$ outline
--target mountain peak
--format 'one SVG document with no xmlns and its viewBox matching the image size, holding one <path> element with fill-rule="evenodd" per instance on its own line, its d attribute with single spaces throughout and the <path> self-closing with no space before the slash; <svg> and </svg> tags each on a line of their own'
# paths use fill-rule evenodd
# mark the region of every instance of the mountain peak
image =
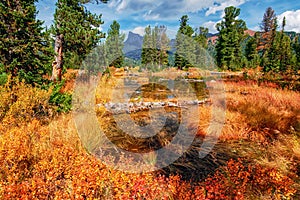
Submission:
<svg viewBox="0 0 300 200">
<path fill-rule="evenodd" d="M 136 33 L 134 33 L 130 31 L 129 31 L 127 39 L 125 42 L 126 43 L 132 44 L 133 46 L 133 44 L 139 46 L 141 46 L 143 42 L 143 36 L 140 35 Z"/>
<path fill-rule="evenodd" d="M 140 59 L 140 56 L 143 43 L 143 36 L 140 35 L 136 33 L 129 31 L 128 36 L 125 42 L 124 43 L 124 47 L 123 51 L 124 51 L 126 57 L 129 57 L 135 59 Z"/>
<path fill-rule="evenodd" d="M 129 31 L 128 36 L 129 38 L 129 36 L 133 37 L 131 36 L 137 36 L 135 35 L 142 37 L 140 34 L 132 32 L 133 31 Z"/>
</svg>

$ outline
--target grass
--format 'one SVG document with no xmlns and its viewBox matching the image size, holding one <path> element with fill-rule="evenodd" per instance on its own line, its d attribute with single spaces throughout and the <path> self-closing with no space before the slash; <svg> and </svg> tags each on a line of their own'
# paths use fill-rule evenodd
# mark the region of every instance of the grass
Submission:
<svg viewBox="0 0 300 200">
<path fill-rule="evenodd" d="M 300 113 L 300 104 L 298 100 L 300 98 L 300 94 L 297 92 L 275 89 L 276 88 L 259 87 L 256 85 L 244 85 L 245 83 L 240 84 L 234 83 L 227 83 L 227 91 L 231 91 L 227 95 L 227 103 L 228 113 L 231 113 L 244 116 L 239 121 L 242 123 L 246 123 L 250 131 L 259 132 L 265 137 L 273 138 L 280 133 L 288 134 L 292 132 L 292 129 L 299 133 Z"/>
<path fill-rule="evenodd" d="M 195 130 L 195 140 L 188 151 L 173 164 L 157 172 L 136 174 L 121 172 L 103 163 L 117 164 L 125 168 L 132 158 L 120 155 L 117 161 L 114 157 L 105 156 L 106 160 L 99 160 L 89 153 L 102 142 L 102 138 L 97 135 L 97 128 L 89 115 L 78 115 L 76 127 L 72 113 L 55 115 L 50 112 L 56 109 L 46 104 L 49 93 L 20 84 L 17 88 L 10 90 L 0 85 L 1 96 L 0 105 L 1 112 L 0 137 L 0 199 L 294 199 L 298 199 L 300 195 L 300 102 L 300 94 L 297 92 L 262 86 L 249 82 L 241 81 L 237 82 L 225 82 L 226 98 L 226 117 L 224 127 L 217 143 L 204 159 L 200 159 L 198 155 L 202 141 L 205 137 L 212 117 L 211 105 L 202 105 L 198 107 L 200 115 L 189 117 L 188 129 Z M 181 122 L 180 118 L 168 121 L 172 126 L 165 127 L 157 136 L 150 139 L 138 140 L 131 138 L 119 132 L 112 116 L 104 107 L 97 107 L 96 114 L 100 126 L 110 138 L 114 140 L 120 147 L 138 152 L 160 148 L 171 140 L 172 133 L 177 131 L 174 121 Z M 96 103 L 105 103 L 111 100 L 111 92 L 113 88 L 120 84 L 117 77 L 103 77 L 98 83 L 98 89 L 94 98 Z M 132 118 L 139 119 L 141 124 L 146 122 L 150 113 L 146 111 L 130 115 Z M 150 166 L 156 165 L 157 155 L 151 153 L 142 161 Z M 91 132 L 82 135 L 78 135 L 77 129 L 89 127 Z M 174 117 L 179 111 L 173 108 L 167 111 Z M 84 136 L 89 146 L 83 145 L 79 138 Z M 71 90 L 72 80 L 63 89 L 67 91 Z M 9 99 L 13 93 L 17 97 L 14 102 Z M 48 112 L 42 112 L 37 105 L 41 105 Z"/>
<path fill-rule="evenodd" d="M 195 156 L 190 159 L 198 162 L 188 162 L 188 154 L 183 157 L 180 162 L 175 163 L 170 169 L 163 169 L 169 173 L 175 172 L 180 173 L 184 177 L 192 178 L 188 173 L 195 173 L 195 169 L 201 169 L 201 166 L 209 166 L 209 168 L 203 168 L 211 172 L 206 174 L 213 174 L 215 169 L 210 163 L 215 159 L 220 161 L 216 166 L 222 166 L 228 159 L 236 157 L 244 157 L 249 159 L 254 164 L 258 164 L 267 168 L 274 168 L 286 175 L 297 176 L 297 164 L 299 157 L 297 157 L 298 143 L 299 110 L 300 106 L 296 99 L 300 99 L 299 93 L 291 91 L 267 87 L 260 87 L 254 83 L 240 82 L 226 82 L 225 86 L 226 90 L 226 100 L 227 106 L 225 123 L 219 139 L 220 143 L 213 150 L 208 159 L 199 161 Z M 197 133 L 197 137 L 204 138 L 211 119 L 211 106 L 199 106 L 200 120 L 194 119 L 190 118 L 190 129 L 198 129 Z M 111 127 L 103 117 L 105 110 L 102 110 L 100 121 L 105 121 L 106 126 L 111 130 Z M 198 145 L 194 145 L 191 149 L 200 150 Z M 116 140 L 127 140 L 123 136 L 116 138 Z M 141 143 L 137 143 L 138 148 L 146 144 Z M 135 148 L 132 141 L 128 145 Z M 219 155 L 222 155 L 224 160 L 222 162 Z M 141 112 L 136 115 L 141 116 Z M 199 166 L 198 161 L 202 163 Z"/>
</svg>

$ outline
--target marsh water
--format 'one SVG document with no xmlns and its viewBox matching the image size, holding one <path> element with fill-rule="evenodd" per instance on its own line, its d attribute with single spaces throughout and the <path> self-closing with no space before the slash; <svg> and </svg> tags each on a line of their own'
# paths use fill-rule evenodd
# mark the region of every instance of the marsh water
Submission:
<svg viewBox="0 0 300 200">
<path fill-rule="evenodd" d="M 166 166 L 160 169 L 168 174 L 173 173 L 180 173 L 189 180 L 192 177 L 202 178 L 208 174 L 211 170 L 217 168 L 221 162 L 225 162 L 226 158 L 222 156 L 222 152 L 212 155 L 208 154 L 204 159 L 200 159 L 198 153 L 202 143 L 203 138 L 197 136 L 199 121 L 199 108 L 202 106 L 209 106 L 202 102 L 210 96 L 205 81 L 198 79 L 189 79 L 181 77 L 172 79 L 158 76 L 148 76 L 129 75 L 118 78 L 117 83 L 111 92 L 111 101 L 101 105 L 104 109 L 99 113 L 97 113 L 100 126 L 107 139 L 114 145 L 113 149 L 118 148 L 116 156 L 120 155 L 120 149 L 125 152 L 141 153 L 160 152 L 161 149 L 167 149 L 161 153 L 156 153 L 155 162 L 155 166 Z M 94 153 L 103 155 L 102 151 Z M 171 160 L 167 158 L 176 158 L 179 158 L 175 160 Z M 212 161 L 218 158 L 218 162 Z"/>
<path fill-rule="evenodd" d="M 178 129 L 181 125 L 185 129 L 189 129 L 193 117 L 196 121 L 199 115 L 198 110 L 199 103 L 208 96 L 205 83 L 201 80 L 177 79 L 168 79 L 161 77 L 128 76 L 120 79 L 112 92 L 112 100 L 104 106 L 107 108 L 107 115 L 111 116 L 106 124 L 111 124 L 110 129 L 107 135 L 115 144 L 130 151 L 141 152 L 156 150 L 161 148 L 167 143 L 171 141 L 178 131 Z M 113 126 L 115 131 L 111 132 Z M 121 138 L 126 139 L 127 140 L 121 140 Z"/>
<path fill-rule="evenodd" d="M 124 94 L 126 98 L 130 97 L 131 101 L 135 99 L 141 101 L 177 101 L 181 101 L 190 99 L 191 100 L 196 98 L 199 99 L 203 99 L 207 94 L 206 85 L 203 80 L 193 79 L 180 78 L 174 79 L 169 79 L 162 77 L 153 76 L 149 77 L 137 76 L 128 76 L 123 78 L 122 78 L 121 82 L 123 82 L 123 87 L 122 84 L 116 89 L 116 93 L 122 94 L 123 91 L 127 93 Z"/>
</svg>

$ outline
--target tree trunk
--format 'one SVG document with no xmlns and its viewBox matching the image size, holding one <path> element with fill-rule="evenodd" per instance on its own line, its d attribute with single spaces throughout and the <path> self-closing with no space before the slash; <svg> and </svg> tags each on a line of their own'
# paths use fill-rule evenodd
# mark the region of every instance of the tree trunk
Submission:
<svg viewBox="0 0 300 200">
<path fill-rule="evenodd" d="M 54 60 L 52 64 L 52 75 L 51 80 L 54 81 L 61 81 L 62 74 L 63 62 L 63 55 L 62 51 L 63 47 L 63 35 L 61 34 L 57 34 L 55 40 L 55 56 Z"/>
</svg>

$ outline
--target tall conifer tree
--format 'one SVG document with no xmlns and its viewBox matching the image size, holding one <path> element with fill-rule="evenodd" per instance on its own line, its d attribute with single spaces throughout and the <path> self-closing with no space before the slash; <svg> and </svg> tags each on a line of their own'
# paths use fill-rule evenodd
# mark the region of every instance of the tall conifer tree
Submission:
<svg viewBox="0 0 300 200">
<path fill-rule="evenodd" d="M 261 56 L 261 65 L 264 66 L 268 65 L 268 54 L 271 48 L 271 46 L 275 39 L 277 27 L 278 27 L 277 22 L 277 18 L 274 10 L 270 7 L 268 7 L 265 12 L 260 26 L 261 32 L 259 37 L 258 38 L 258 43 L 257 47 L 258 51 Z M 265 66 L 265 70 L 267 70 Z"/>
<path fill-rule="evenodd" d="M 245 48 L 245 55 L 248 62 L 248 67 L 252 67 L 254 68 L 258 66 L 259 62 L 259 56 L 257 50 L 257 41 L 255 37 L 250 37 L 247 42 Z"/>
<path fill-rule="evenodd" d="M 217 41 L 216 48 L 216 57 L 217 63 L 220 68 L 224 70 L 237 70 L 243 66 L 241 66 L 242 60 L 242 54 L 241 43 L 244 38 L 244 31 L 247 29 L 246 24 L 243 20 L 237 18 L 240 14 L 240 9 L 232 6 L 225 8 L 225 15 L 222 21 L 215 26 L 219 32 L 219 37 Z"/>
<path fill-rule="evenodd" d="M 124 56 L 123 51 L 125 35 L 120 33 L 120 24 L 116 21 L 114 20 L 112 24 L 111 23 L 110 28 L 107 35 L 105 44 L 106 48 L 106 53 L 109 64 L 109 66 L 113 66 L 118 68 L 123 66 L 124 62 Z"/>
<path fill-rule="evenodd" d="M 154 47 L 151 39 L 152 35 L 151 31 L 151 27 L 150 25 L 145 28 L 145 34 L 143 40 L 142 50 L 141 57 L 141 63 L 144 65 L 152 65 L 154 64 L 153 59 L 152 52 Z"/>
<path fill-rule="evenodd" d="M 43 31 L 42 21 L 36 19 L 37 12 L 35 5 L 36 0 L 16 0 L 14 1 L 1 1 L 0 4 L 0 67 L 0 71 L 11 74 L 14 77 L 18 77 L 25 80 L 28 83 L 41 83 L 43 79 L 43 75 L 45 75 L 47 71 L 46 66 L 50 61 L 51 52 L 49 46 L 47 35 L 47 32 Z"/>
<path fill-rule="evenodd" d="M 176 36 L 176 45 L 175 62 L 175 66 L 179 69 L 187 68 L 192 66 L 196 63 L 195 48 L 195 43 L 193 38 L 192 37 L 194 33 L 194 31 L 192 27 L 187 23 L 189 19 L 187 15 L 185 15 L 181 17 L 180 22 L 180 26 Z"/>
<path fill-rule="evenodd" d="M 99 29 L 103 22 L 101 19 L 101 14 L 99 15 L 93 14 L 85 8 L 84 4 L 93 1 L 87 0 L 58 0 L 56 4 L 56 10 L 54 16 L 54 25 L 52 29 L 55 36 L 55 55 L 53 67 L 52 79 L 61 79 L 61 74 L 58 72 L 62 70 L 64 64 L 68 68 L 73 67 L 75 68 L 80 66 L 81 63 L 85 57 L 90 51 L 93 48 L 99 43 L 100 39 L 105 36 Z M 105 3 L 108 1 L 100 1 Z M 95 1 L 98 3 L 99 1 Z"/>
<path fill-rule="evenodd" d="M 294 38 L 292 45 L 295 59 L 295 65 L 293 69 L 297 72 L 299 69 L 300 71 L 300 45 L 299 38 L 298 36 Z"/>
<path fill-rule="evenodd" d="M 207 38 L 208 32 L 208 28 L 200 27 L 198 28 L 200 29 L 196 29 L 194 38 L 196 42 L 195 52 L 196 54 L 196 65 L 202 68 L 202 69 L 208 67 L 207 65 L 209 65 L 208 62 L 209 62 L 207 52 L 208 45 Z"/>
<path fill-rule="evenodd" d="M 168 63 L 168 53 L 167 53 L 170 47 L 169 46 L 169 39 L 166 33 L 167 28 L 164 26 L 155 26 L 152 30 L 151 26 L 147 26 L 145 29 L 145 33 L 143 41 L 142 52 L 141 59 L 142 57 L 142 64 L 147 68 L 153 70 L 158 70 L 162 68 L 160 67 L 167 65 Z"/>
</svg>

